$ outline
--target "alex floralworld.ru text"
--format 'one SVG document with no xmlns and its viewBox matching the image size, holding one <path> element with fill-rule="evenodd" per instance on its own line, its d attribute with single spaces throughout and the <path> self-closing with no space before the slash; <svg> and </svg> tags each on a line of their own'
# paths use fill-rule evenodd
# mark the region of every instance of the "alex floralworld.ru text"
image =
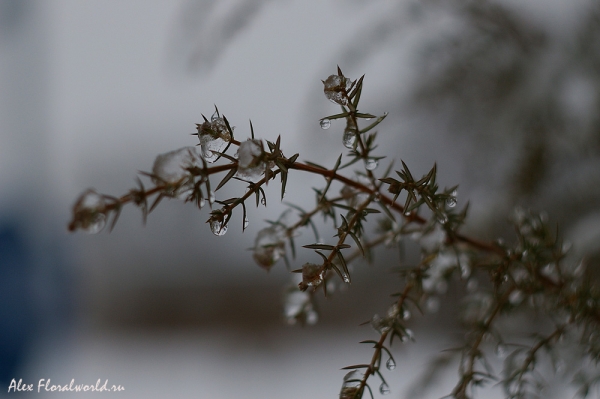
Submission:
<svg viewBox="0 0 600 399">
<path fill-rule="evenodd" d="M 120 385 L 108 385 L 108 380 L 105 380 L 103 384 L 100 378 L 97 380 L 96 384 L 92 385 L 80 384 L 76 384 L 74 379 L 71 380 L 69 384 L 61 385 L 52 384 L 50 379 L 39 379 L 37 386 L 37 392 L 89 392 L 118 392 L 123 391 L 126 389 Z M 27 392 L 25 391 L 34 392 L 34 384 L 30 384 L 24 383 L 22 379 L 16 380 L 12 379 L 8 388 L 8 393 L 13 392 Z"/>
</svg>

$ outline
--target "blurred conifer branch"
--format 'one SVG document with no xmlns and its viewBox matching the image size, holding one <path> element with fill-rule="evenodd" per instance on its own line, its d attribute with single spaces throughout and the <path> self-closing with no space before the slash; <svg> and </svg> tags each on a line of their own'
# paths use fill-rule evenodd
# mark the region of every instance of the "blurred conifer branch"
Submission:
<svg viewBox="0 0 600 399">
<path fill-rule="evenodd" d="M 337 73 L 323 81 L 325 97 L 340 107 L 341 112 L 320 119 L 322 129 L 328 129 L 338 120 L 346 122 L 341 142 L 348 150 L 344 163 L 342 153 L 331 168 L 314 163 L 298 161 L 299 155 L 285 156 L 280 136 L 274 143 L 257 139 L 250 123 L 250 140 L 238 141 L 228 119 L 217 110 L 196 127 L 201 153 L 193 147 L 186 147 L 157 156 L 151 172 L 143 173 L 154 185 L 147 189 L 138 177 L 137 186 L 121 197 L 108 196 L 91 189 L 85 191 L 75 203 L 69 229 L 98 233 L 107 223 L 113 228 L 124 205 L 133 204 L 141 209 L 144 221 L 163 199 L 181 199 L 201 209 L 208 205 L 211 210 L 207 222 L 215 235 L 224 235 L 232 222 L 234 212 L 241 212 L 241 226 L 244 231 L 248 224 L 247 205 L 267 206 L 264 186 L 279 177 L 283 200 L 290 169 L 322 176 L 326 180 L 324 188 L 315 188 L 316 202 L 312 208 L 289 204 L 290 210 L 297 211 L 297 221 L 291 222 L 288 213 L 257 233 L 253 259 L 268 271 L 282 258 L 290 265 L 298 256 L 295 240 L 298 230 L 309 227 L 315 234 L 315 242 L 302 246 L 317 253 L 319 263 L 307 262 L 292 272 L 301 273 L 301 282 L 286 292 L 285 317 L 289 323 L 314 323 L 319 319 L 312 301 L 320 288 L 326 296 L 329 283 L 351 284 L 349 262 L 358 257 L 370 258 L 370 251 L 377 246 L 393 246 L 411 238 L 421 245 L 421 259 L 417 265 L 400 267 L 395 271 L 403 282 L 396 299 L 383 316 L 376 315 L 368 322 L 378 334 L 378 339 L 362 341 L 374 347 L 370 362 L 348 366 L 340 393 L 340 399 L 362 398 L 366 391 L 374 397 L 369 382 L 378 381 L 380 394 L 391 392 L 382 372 L 382 362 L 389 371 L 397 368 L 391 349 L 393 343 L 415 340 L 408 321 L 413 313 L 436 313 L 449 282 L 465 286 L 462 310 L 458 315 L 467 332 L 464 344 L 453 352 L 458 356 L 459 380 L 449 396 L 460 399 L 473 397 L 476 389 L 490 383 L 501 383 L 507 398 L 539 397 L 544 386 L 539 363 L 552 364 L 556 371 L 572 376 L 584 397 L 598 380 L 597 362 L 600 358 L 600 295 L 598 288 L 588 276 L 584 264 L 568 258 L 569 247 L 550 231 L 546 215 L 518 209 L 513 216 L 517 242 L 510 246 L 501 240 L 487 243 L 464 235 L 459 232 L 467 217 L 467 207 L 457 210 L 457 186 L 441 189 L 436 182 L 437 169 L 435 165 L 423 177 L 415 178 L 406 163 L 392 174 L 392 164 L 380 175 L 375 174 L 383 157 L 376 155 L 376 128 L 386 117 L 358 111 L 365 76 L 355 80 L 347 78 L 338 66 Z M 514 337 L 498 323 L 498 319 L 516 317 L 525 311 L 543 319 L 532 338 Z M 217 200 L 215 192 L 235 179 L 248 185 L 243 196 Z M 590 362 L 559 366 L 560 352 L 568 344 L 580 348 L 583 359 Z M 332 223 L 332 242 L 324 242 L 313 220 L 319 214 Z M 369 240 L 365 232 L 367 222 L 379 217 L 377 238 Z M 503 371 L 499 373 L 492 366 L 489 358 L 504 359 Z M 340 193 L 331 194 L 333 181 L 342 184 Z M 218 174 L 224 175 L 216 186 L 210 179 Z M 353 166 L 362 166 L 353 173 L 344 171 Z"/>
</svg>

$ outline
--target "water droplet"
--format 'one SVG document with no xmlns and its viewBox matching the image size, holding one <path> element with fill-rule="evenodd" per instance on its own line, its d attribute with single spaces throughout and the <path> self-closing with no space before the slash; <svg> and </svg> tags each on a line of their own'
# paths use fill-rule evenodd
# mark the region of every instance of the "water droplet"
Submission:
<svg viewBox="0 0 600 399">
<path fill-rule="evenodd" d="M 215 219 L 214 219 L 210 221 L 210 227 L 213 234 L 217 236 L 224 236 L 227 231 L 228 226 L 222 221 Z"/>
<path fill-rule="evenodd" d="M 384 382 L 383 381 L 379 388 L 380 393 L 383 395 L 391 394 L 389 393 L 391 392 L 389 386 Z"/>
<path fill-rule="evenodd" d="M 268 270 L 282 257 L 285 255 L 285 244 L 284 237 L 285 231 L 280 225 L 274 225 L 269 227 L 265 228 L 258 232 L 256 237 L 253 258 L 260 266 Z"/>
<path fill-rule="evenodd" d="M 326 130 L 330 128 L 331 124 L 331 120 L 327 118 L 323 118 L 325 119 L 320 120 L 320 125 L 322 129 Z"/>
<path fill-rule="evenodd" d="M 154 177 L 153 179 L 156 184 L 169 184 L 173 185 L 179 183 L 189 175 L 189 168 L 201 166 L 201 160 L 199 155 L 194 147 L 185 147 L 177 150 L 158 155 L 155 159 L 152 170 Z"/>
<path fill-rule="evenodd" d="M 202 197 L 199 202 L 199 207 L 201 208 L 205 206 L 206 201 L 204 197 Z"/>
<path fill-rule="evenodd" d="M 365 166 L 365 170 L 366 169 L 370 171 L 374 170 L 377 168 L 379 163 L 377 159 L 376 159 L 369 158 L 364 161 Z"/>
<path fill-rule="evenodd" d="M 506 345 L 501 343 L 500 343 L 496 346 L 495 351 L 496 355 L 500 358 L 505 358 L 508 354 L 508 349 Z"/>
<path fill-rule="evenodd" d="M 231 135 L 223 119 L 213 115 L 211 122 L 206 122 L 197 125 L 199 139 L 202 151 L 202 155 L 206 162 L 211 163 L 217 161 L 218 155 L 214 152 L 222 152 L 231 140 Z"/>
<path fill-rule="evenodd" d="M 411 329 L 407 329 L 405 330 L 406 338 L 408 338 L 410 340 L 414 341 L 414 334 L 412 330 Z"/>
<path fill-rule="evenodd" d="M 394 370 L 396 368 L 396 364 L 393 358 L 390 357 L 386 363 L 386 368 L 389 370 Z"/>
<path fill-rule="evenodd" d="M 450 194 L 450 196 L 446 201 L 446 205 L 450 208 L 454 208 L 457 204 L 457 190 L 453 190 Z"/>
<path fill-rule="evenodd" d="M 73 224 L 76 228 L 90 234 L 95 234 L 101 231 L 106 226 L 106 220 L 105 209 L 106 205 L 104 197 L 90 189 L 85 192 L 80 196 L 75 205 L 73 210 L 75 220 Z"/>
<path fill-rule="evenodd" d="M 471 273 L 471 269 L 469 265 L 465 263 L 461 263 L 460 266 L 461 278 L 465 279 L 469 277 Z"/>
<path fill-rule="evenodd" d="M 306 287 L 316 287 L 323 282 L 323 272 L 320 265 L 315 264 L 311 263 L 305 263 L 302 267 L 302 285 Z"/>
<path fill-rule="evenodd" d="M 266 206 L 266 199 L 264 196 L 260 199 L 262 200 L 260 201 L 263 206 Z"/>
<path fill-rule="evenodd" d="M 478 286 L 478 280 L 475 278 L 470 278 L 467 284 L 467 291 L 471 292 L 471 293 L 477 290 Z"/>
<path fill-rule="evenodd" d="M 263 161 L 264 155 L 261 141 L 250 139 L 249 140 L 242 142 L 239 147 L 237 152 L 238 156 L 238 170 L 237 175 L 247 180 L 257 181 L 264 172 L 267 164 Z"/>
<path fill-rule="evenodd" d="M 343 381 L 346 382 L 356 380 L 361 380 L 362 378 L 363 377 L 361 372 L 357 370 L 353 370 L 349 372 L 344 376 Z"/>
<path fill-rule="evenodd" d="M 292 289 L 288 291 L 285 297 L 284 304 L 284 315 L 287 321 L 292 320 L 296 323 L 296 318 L 303 313 L 306 308 L 310 306 L 310 297 L 308 293 L 300 291 L 296 288 L 292 288 Z"/>
<path fill-rule="evenodd" d="M 431 313 L 435 313 L 439 310 L 440 306 L 440 300 L 436 297 L 431 297 L 427 299 L 426 304 L 426 309 Z"/>
<path fill-rule="evenodd" d="M 441 280 L 436 284 L 435 289 L 438 294 L 442 295 L 446 293 L 448 288 L 448 284 L 445 280 Z"/>
<path fill-rule="evenodd" d="M 306 313 L 306 323 L 310 325 L 314 325 L 317 323 L 318 319 L 318 314 L 316 311 L 312 310 L 311 310 Z"/>
<path fill-rule="evenodd" d="M 343 76 L 335 75 L 330 75 L 324 82 L 324 93 L 327 98 L 331 101 L 337 104 L 344 105 L 348 104 L 347 90 L 349 90 L 352 84 L 351 80 Z"/>
<path fill-rule="evenodd" d="M 356 134 L 351 130 L 346 129 L 343 136 L 343 146 L 349 149 L 353 149 L 356 141 Z"/>
<path fill-rule="evenodd" d="M 516 306 L 520 304 L 523 300 L 524 299 L 524 295 L 522 291 L 518 290 L 515 290 L 510 293 L 508 300 L 514 306 Z"/>
<path fill-rule="evenodd" d="M 350 278 L 348 274 L 344 273 L 342 274 L 343 280 L 346 283 L 350 283 Z"/>
<path fill-rule="evenodd" d="M 387 320 L 382 318 L 382 317 L 377 314 L 376 314 L 372 317 L 370 325 L 377 331 L 381 333 L 382 333 L 386 332 L 390 330 Z"/>
<path fill-rule="evenodd" d="M 91 219 L 87 226 L 87 227 L 82 228 L 82 230 L 89 234 L 97 234 L 102 231 L 106 225 L 106 216 L 102 213 L 97 213 L 96 216 Z"/>
<path fill-rule="evenodd" d="M 209 199 L 208 197 L 209 204 L 211 204 L 212 205 L 215 201 L 216 200 L 215 193 L 212 191 L 210 191 L 209 194 Z"/>
<path fill-rule="evenodd" d="M 411 316 L 411 312 L 407 309 L 405 309 L 402 313 L 402 319 L 405 320 L 409 320 Z"/>
<path fill-rule="evenodd" d="M 248 227 L 249 223 L 249 219 L 246 215 L 244 218 L 243 224 L 243 228 L 244 230 Z"/>
<path fill-rule="evenodd" d="M 441 213 L 437 215 L 437 219 L 440 224 L 446 224 L 448 222 L 448 218 L 446 214 L 445 213 Z"/>
<path fill-rule="evenodd" d="M 553 264 L 548 264 L 544 266 L 543 266 L 541 270 L 541 273 L 546 276 L 551 276 L 553 273 L 555 269 Z"/>
</svg>

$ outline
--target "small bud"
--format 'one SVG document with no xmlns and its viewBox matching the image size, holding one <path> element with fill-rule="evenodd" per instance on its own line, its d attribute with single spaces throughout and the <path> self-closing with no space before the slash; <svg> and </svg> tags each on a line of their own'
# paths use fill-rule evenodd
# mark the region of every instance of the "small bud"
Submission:
<svg viewBox="0 0 600 399">
<path fill-rule="evenodd" d="M 201 124 L 197 124 L 198 135 L 202 151 L 202 155 L 206 162 L 211 163 L 217 161 L 218 155 L 214 152 L 222 152 L 225 148 L 232 138 L 231 135 L 223 118 L 213 115 L 211 122 L 205 122 Z"/>
<path fill-rule="evenodd" d="M 80 196 L 73 208 L 73 220 L 68 227 L 70 231 L 78 230 L 79 229 L 91 234 L 95 234 L 101 231 L 104 227 L 106 223 L 106 205 L 104 197 L 100 195 L 93 189 L 89 189 Z"/>
<path fill-rule="evenodd" d="M 352 81 L 344 76 L 334 75 L 330 75 L 324 82 L 324 92 L 326 97 L 331 101 L 337 104 L 342 105 L 348 105 L 348 91 L 352 85 Z"/>
</svg>

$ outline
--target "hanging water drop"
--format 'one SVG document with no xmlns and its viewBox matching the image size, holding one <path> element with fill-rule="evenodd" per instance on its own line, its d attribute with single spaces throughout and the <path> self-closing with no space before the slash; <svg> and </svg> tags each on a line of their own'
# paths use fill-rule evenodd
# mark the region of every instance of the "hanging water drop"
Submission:
<svg viewBox="0 0 600 399">
<path fill-rule="evenodd" d="M 346 148 L 351 149 L 353 149 L 356 141 L 356 135 L 353 130 L 347 129 L 346 129 L 343 136 L 343 144 Z"/>
<path fill-rule="evenodd" d="M 446 214 L 444 213 L 440 213 L 439 215 L 438 213 L 437 219 L 440 224 L 446 224 L 448 222 L 448 218 Z"/>
<path fill-rule="evenodd" d="M 73 208 L 74 216 L 74 221 L 69 227 L 71 230 L 78 229 L 90 234 L 95 234 L 101 231 L 106 226 L 106 216 L 105 211 L 106 205 L 104 197 L 90 189 L 83 193 L 78 200 Z"/>
<path fill-rule="evenodd" d="M 396 368 L 396 364 L 393 358 L 390 357 L 386 363 L 386 368 L 389 370 L 394 370 Z"/>
<path fill-rule="evenodd" d="M 343 272 L 342 277 L 344 282 L 346 283 L 350 283 L 350 278 L 348 274 L 344 273 Z"/>
<path fill-rule="evenodd" d="M 320 120 L 320 125 L 322 129 L 326 130 L 330 128 L 331 124 L 331 120 L 327 118 L 323 118 L 325 119 Z"/>
<path fill-rule="evenodd" d="M 305 316 L 306 322 L 309 325 L 315 325 L 318 321 L 318 314 L 316 311 L 312 310 L 311 310 L 307 312 Z"/>
<path fill-rule="evenodd" d="M 391 393 L 389 386 L 384 382 L 381 383 L 379 390 L 382 395 L 386 395 Z"/>
<path fill-rule="evenodd" d="M 227 231 L 227 226 L 224 222 L 220 220 L 215 219 L 210 221 L 210 228 L 213 234 L 217 236 L 224 236 Z"/>
<path fill-rule="evenodd" d="M 244 218 L 243 224 L 243 228 L 244 230 L 248 227 L 249 223 L 249 219 L 246 214 L 246 216 Z"/>
<path fill-rule="evenodd" d="M 106 218 L 104 214 L 97 214 L 94 219 L 93 221 L 92 221 L 84 228 L 82 230 L 89 234 L 96 234 L 103 230 L 106 224 Z"/>
<path fill-rule="evenodd" d="M 453 190 L 450 194 L 446 201 L 446 205 L 450 208 L 452 208 L 456 207 L 457 203 L 457 190 Z"/>
<path fill-rule="evenodd" d="M 266 198 L 263 196 L 261 199 L 261 204 L 264 206 L 266 206 Z"/>
<path fill-rule="evenodd" d="M 365 166 L 365 170 L 366 169 L 370 171 L 375 170 L 378 166 L 379 163 L 377 159 L 369 158 L 364 161 Z"/>
<path fill-rule="evenodd" d="M 206 201 L 204 197 L 202 197 L 199 201 L 199 208 L 201 208 L 205 206 Z"/>
<path fill-rule="evenodd" d="M 411 316 L 411 312 L 407 309 L 405 309 L 402 313 L 402 319 L 405 320 L 409 320 Z"/>
<path fill-rule="evenodd" d="M 429 297 L 427 300 L 425 305 L 427 310 L 431 313 L 435 313 L 439 310 L 440 306 L 440 300 L 436 297 Z"/>
<path fill-rule="evenodd" d="M 212 191 L 210 191 L 209 194 L 209 199 L 208 197 L 209 204 L 211 204 L 212 205 L 215 201 L 216 200 L 215 193 Z"/>
</svg>

